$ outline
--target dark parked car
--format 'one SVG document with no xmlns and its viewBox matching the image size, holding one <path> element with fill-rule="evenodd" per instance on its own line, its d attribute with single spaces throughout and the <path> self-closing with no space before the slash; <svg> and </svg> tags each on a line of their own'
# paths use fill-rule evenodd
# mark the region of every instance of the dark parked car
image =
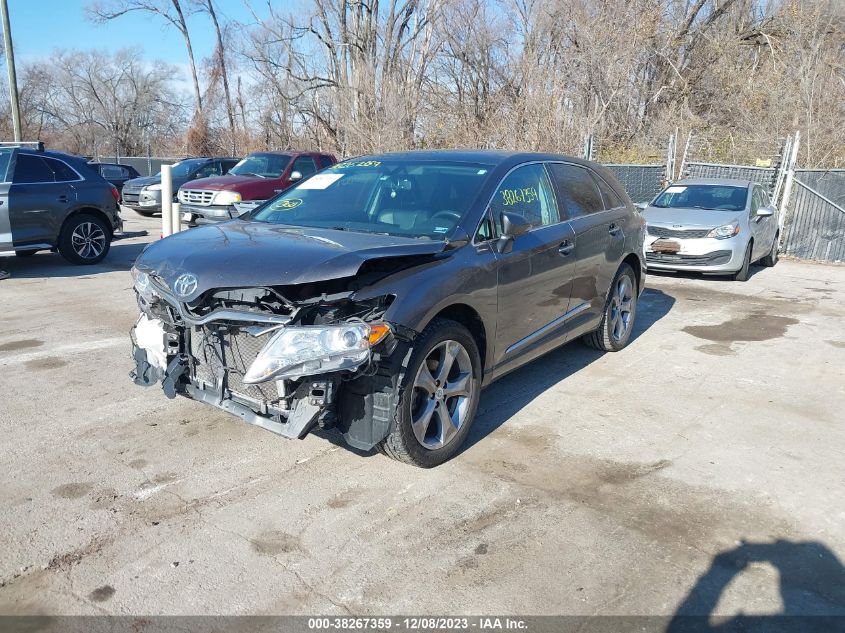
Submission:
<svg viewBox="0 0 845 633">
<path fill-rule="evenodd" d="M 140 174 L 135 168 L 129 165 L 114 163 L 96 163 L 89 163 L 103 178 L 114 186 L 120 191 L 126 182 L 131 179 L 139 178 Z"/>
<path fill-rule="evenodd" d="M 108 253 L 114 232 L 122 227 L 118 204 L 119 193 L 116 188 L 102 178 L 83 158 L 53 151 L 45 151 L 40 143 L 0 146 L 0 251 L 14 250 L 17 256 L 29 256 L 41 250 L 55 249 L 70 262 L 77 264 L 93 264 L 102 260 Z"/>
<path fill-rule="evenodd" d="M 161 212 L 161 172 L 153 176 L 136 178 L 127 182 L 122 188 L 122 201 L 124 205 L 129 207 L 141 215 L 148 216 Z M 185 182 L 197 179 L 226 174 L 241 159 L 232 157 L 214 157 L 210 158 L 191 158 L 180 161 L 172 166 L 172 174 L 174 201 L 178 190 Z"/>
<path fill-rule="evenodd" d="M 227 220 L 240 215 L 282 192 L 300 180 L 336 163 L 334 155 L 305 152 L 256 152 L 246 157 L 223 176 L 206 178 L 187 183 L 181 187 L 178 194 L 184 221 L 191 225 Z"/>
<path fill-rule="evenodd" d="M 469 432 L 484 385 L 578 336 L 599 350 L 620 351 L 630 339 L 645 275 L 643 257 L 644 221 L 612 174 L 594 163 L 558 155 L 451 151 L 386 154 L 346 161 L 317 174 L 240 219 L 183 232 L 150 245 L 137 259 L 133 272 L 141 316 L 133 331 L 136 384 L 150 385 L 160 381 L 167 397 L 182 395 L 221 408 L 247 421 L 289 438 L 302 438 L 315 427 L 336 427 L 349 444 L 360 449 L 381 448 L 388 456 L 424 467 L 438 465 L 456 453 Z"/>
</svg>

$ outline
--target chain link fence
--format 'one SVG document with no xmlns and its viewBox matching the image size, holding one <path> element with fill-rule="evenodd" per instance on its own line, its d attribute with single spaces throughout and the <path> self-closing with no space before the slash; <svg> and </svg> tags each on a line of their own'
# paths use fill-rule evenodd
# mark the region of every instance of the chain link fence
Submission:
<svg viewBox="0 0 845 633">
<path fill-rule="evenodd" d="M 611 171 L 624 187 L 631 198 L 635 203 L 651 201 L 662 189 L 665 176 L 665 165 L 659 165 L 606 164 L 604 166 Z"/>
</svg>

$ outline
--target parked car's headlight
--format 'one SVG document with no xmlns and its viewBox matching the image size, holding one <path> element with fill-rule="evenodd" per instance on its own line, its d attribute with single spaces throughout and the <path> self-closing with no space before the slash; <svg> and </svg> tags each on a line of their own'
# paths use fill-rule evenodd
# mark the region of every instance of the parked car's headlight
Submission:
<svg viewBox="0 0 845 633">
<path fill-rule="evenodd" d="M 707 235 L 708 238 L 724 239 L 732 237 L 736 235 L 740 232 L 740 228 L 738 222 L 734 221 L 734 222 L 717 227 L 711 230 Z"/>
<path fill-rule="evenodd" d="M 215 195 L 213 200 L 213 204 L 218 205 L 230 205 L 241 201 L 242 197 L 240 193 L 227 191 L 220 191 Z"/>
<path fill-rule="evenodd" d="M 160 191 L 162 188 L 162 184 L 158 183 L 160 184 L 154 184 L 146 186 L 144 189 L 148 191 Z"/>
<path fill-rule="evenodd" d="M 390 331 L 389 326 L 382 324 L 349 323 L 341 325 L 317 326 L 297 326 L 283 327 L 263 348 L 244 376 L 243 383 L 257 383 L 272 379 L 288 378 L 355 369 L 369 358 L 371 348 L 383 339 Z"/>
</svg>

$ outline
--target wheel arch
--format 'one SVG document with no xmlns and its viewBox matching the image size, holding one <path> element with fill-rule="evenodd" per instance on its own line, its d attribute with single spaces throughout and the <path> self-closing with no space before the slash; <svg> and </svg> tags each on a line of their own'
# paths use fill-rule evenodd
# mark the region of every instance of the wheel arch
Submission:
<svg viewBox="0 0 845 633">
<path fill-rule="evenodd" d="M 113 229 L 111 220 L 106 213 L 96 207 L 88 206 L 84 206 L 75 209 L 66 215 L 60 228 L 59 235 L 63 232 L 71 219 L 82 214 L 92 215 L 103 221 L 108 231 L 110 239 L 113 237 Z"/>
<path fill-rule="evenodd" d="M 425 326 L 436 318 L 442 318 L 451 320 L 461 324 L 467 329 L 475 341 L 478 348 L 481 361 L 482 370 L 485 370 L 488 356 L 488 349 L 487 348 L 489 340 L 486 327 L 483 320 L 477 310 L 465 303 L 454 303 L 442 308 L 428 319 Z"/>
<path fill-rule="evenodd" d="M 632 252 L 627 255 L 622 261 L 621 264 L 628 264 L 633 269 L 638 289 L 640 293 L 644 289 L 645 279 L 642 259 L 637 254 Z"/>
</svg>

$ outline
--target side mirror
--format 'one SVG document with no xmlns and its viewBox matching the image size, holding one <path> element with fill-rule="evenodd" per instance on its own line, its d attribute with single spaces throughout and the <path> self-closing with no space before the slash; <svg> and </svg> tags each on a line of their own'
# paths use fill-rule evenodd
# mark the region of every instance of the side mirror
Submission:
<svg viewBox="0 0 845 633">
<path fill-rule="evenodd" d="M 289 176 L 289 181 L 294 182 L 301 180 L 303 178 L 303 174 L 301 172 L 297 171 L 292 171 Z"/>
<path fill-rule="evenodd" d="M 502 219 L 503 233 L 498 242 L 498 249 L 500 253 L 506 253 L 511 251 L 513 240 L 517 237 L 527 232 L 532 227 L 523 215 L 511 212 L 502 212 Z"/>
<path fill-rule="evenodd" d="M 636 202 L 638 203 L 634 203 L 635 208 L 636 208 L 640 211 L 644 211 L 648 205 L 644 202 Z"/>
<path fill-rule="evenodd" d="M 530 229 L 530 225 L 524 216 L 513 212 L 505 212 L 502 214 L 503 234 L 511 238 L 514 238 L 525 233 Z"/>
<path fill-rule="evenodd" d="M 458 227 L 454 231 L 452 235 L 446 242 L 445 250 L 448 251 L 454 250 L 467 244 L 471 240 L 469 235 L 463 228 Z"/>
<path fill-rule="evenodd" d="M 770 206 L 764 206 L 757 209 L 756 213 L 757 217 L 769 217 L 774 215 L 774 209 Z"/>
</svg>

